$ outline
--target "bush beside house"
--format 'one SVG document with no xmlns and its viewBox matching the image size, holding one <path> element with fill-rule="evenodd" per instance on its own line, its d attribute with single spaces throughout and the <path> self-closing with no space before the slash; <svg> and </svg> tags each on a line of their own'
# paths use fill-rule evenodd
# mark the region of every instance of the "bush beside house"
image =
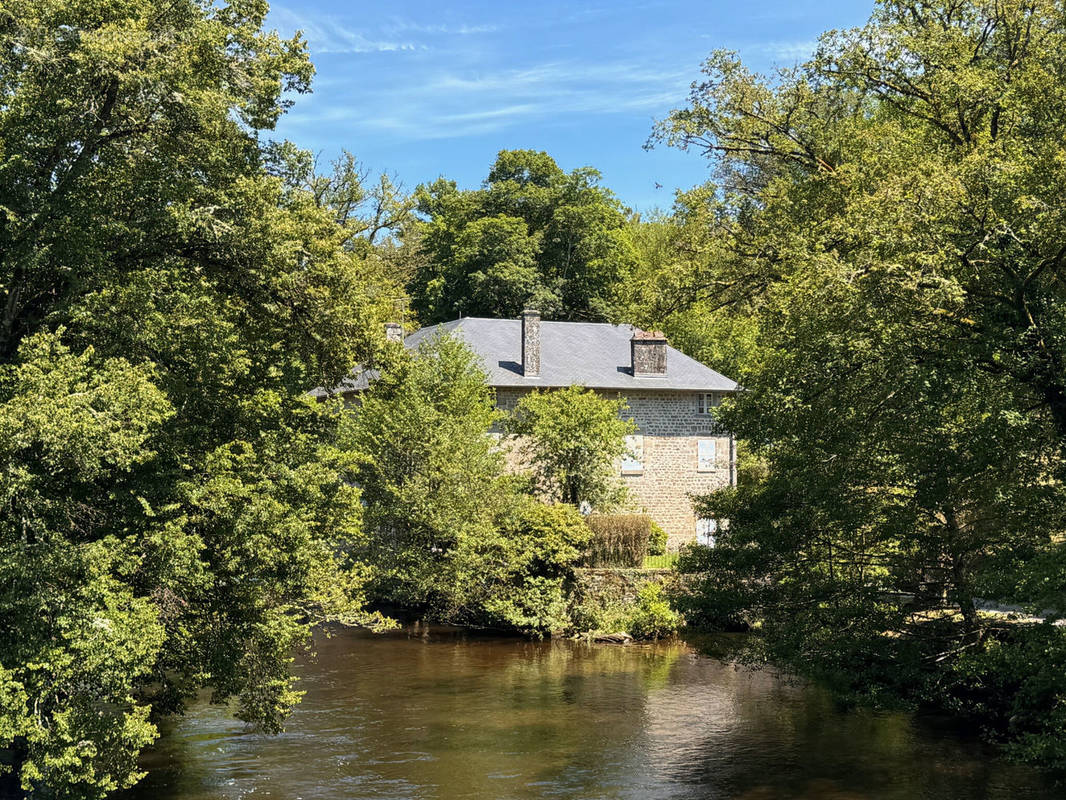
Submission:
<svg viewBox="0 0 1066 800">
<path fill-rule="evenodd" d="M 458 338 L 442 335 L 422 342 L 414 353 L 397 347 L 387 354 L 376 378 L 350 410 L 344 439 L 353 464 L 352 481 L 362 489 L 367 527 L 365 562 L 375 564 L 369 592 L 380 603 L 404 607 L 437 621 L 507 628 L 533 635 L 584 629 L 588 613 L 574 611 L 575 571 L 579 565 L 642 566 L 654 529 L 650 516 L 595 513 L 585 520 L 576 503 L 594 501 L 607 509 L 621 497 L 612 466 L 632 425 L 618 416 L 623 405 L 578 388 L 530 395 L 521 405 L 511 430 L 526 438 L 534 455 L 533 477 L 509 474 L 495 439 L 489 434 L 501 418 L 477 357 Z M 654 637 L 671 627 L 660 594 L 645 593 L 620 603 L 619 623 Z M 599 614 L 601 624 L 614 600 L 606 600 Z"/>
</svg>

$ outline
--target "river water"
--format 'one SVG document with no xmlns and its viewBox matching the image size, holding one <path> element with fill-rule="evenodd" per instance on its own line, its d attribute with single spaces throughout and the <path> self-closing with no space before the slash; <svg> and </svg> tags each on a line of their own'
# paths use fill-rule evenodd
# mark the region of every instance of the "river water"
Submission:
<svg viewBox="0 0 1066 800">
<path fill-rule="evenodd" d="M 283 734 L 271 737 L 246 730 L 225 708 L 202 703 L 162 726 L 163 737 L 144 759 L 149 775 L 125 800 L 355 800 L 359 798 L 613 798 L 728 798 L 732 800 L 920 800 L 1033 800 L 1064 796 L 1029 769 L 1006 763 L 964 732 L 907 715 L 838 710 L 822 690 L 699 655 L 681 642 L 648 646 L 617 646 L 483 637 L 442 629 L 408 629 L 380 636 L 346 629 L 316 639 L 317 655 L 296 665 L 306 695 Z"/>
</svg>

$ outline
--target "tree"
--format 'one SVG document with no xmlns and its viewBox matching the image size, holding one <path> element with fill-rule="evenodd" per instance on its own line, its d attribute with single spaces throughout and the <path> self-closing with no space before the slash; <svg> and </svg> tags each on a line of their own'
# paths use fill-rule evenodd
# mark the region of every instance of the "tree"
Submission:
<svg viewBox="0 0 1066 800">
<path fill-rule="evenodd" d="M 519 439 L 519 450 L 529 459 L 537 486 L 546 496 L 576 506 L 585 503 L 597 508 L 608 508 L 622 501 L 625 489 L 617 481 L 617 460 L 627 452 L 625 437 L 636 431 L 635 423 L 624 415 L 628 407 L 624 399 L 611 400 L 583 387 L 572 387 L 551 391 L 534 391 L 522 397 L 507 424 L 508 432 Z"/>
<path fill-rule="evenodd" d="M 757 341 L 759 297 L 719 297 L 719 277 L 709 266 L 719 258 L 723 244 L 721 237 L 715 235 L 716 224 L 715 215 L 721 211 L 714 187 L 704 185 L 678 194 L 671 214 L 658 212 L 629 221 L 630 238 L 638 255 L 627 298 L 622 298 L 616 315 L 648 330 L 662 330 L 682 351 L 728 375 L 739 375 L 755 367 L 761 352 Z"/>
<path fill-rule="evenodd" d="M 264 2 L 40 2 L 10 1 L 0 8 L 0 498 L 0 690 L 0 750 L 14 751 L 16 779 L 36 796 L 98 797 L 136 781 L 137 751 L 155 735 L 148 713 L 174 711 L 203 687 L 220 700 L 236 695 L 242 717 L 269 730 L 277 730 L 297 695 L 288 669 L 293 649 L 321 619 L 363 620 L 361 587 L 366 570 L 349 556 L 362 537 L 359 493 L 340 479 L 349 466 L 334 445 L 337 409 L 309 401 L 305 392 L 314 385 L 330 385 L 383 346 L 379 323 L 386 312 L 378 274 L 346 246 L 350 235 L 312 194 L 272 176 L 260 137 L 308 85 L 312 72 L 303 40 L 263 31 Z"/>
<path fill-rule="evenodd" d="M 338 227 L 347 234 L 345 243 L 348 248 L 367 255 L 385 237 L 402 234 L 414 221 L 415 200 L 394 177 L 384 172 L 371 181 L 371 172 L 348 151 L 332 162 L 328 174 L 319 170 L 318 158 L 309 151 L 300 149 L 292 142 L 270 142 L 266 149 L 265 155 L 268 172 L 282 179 L 285 187 L 297 198 L 311 197 L 318 207 L 330 211 Z"/>
<path fill-rule="evenodd" d="M 854 692 L 973 711 L 981 703 L 991 726 L 1012 739 L 1062 737 L 1051 716 L 1011 716 L 1015 696 L 996 695 L 989 686 L 1010 684 L 1012 693 L 1033 690 L 971 668 L 1002 645 L 1031 635 L 979 613 L 973 600 L 996 590 L 1000 568 L 1061 547 L 1053 536 L 1063 528 L 1063 363 L 1066 323 L 1062 277 L 1063 205 L 1063 46 L 1066 29 L 1058 3 L 998 3 L 885 0 L 864 28 L 824 35 L 814 60 L 769 80 L 751 73 L 727 52 L 711 56 L 686 108 L 675 111 L 655 130 L 657 140 L 703 151 L 714 160 L 718 185 L 704 192 L 707 248 L 693 270 L 689 300 L 745 310 L 757 319 L 757 352 L 739 378 L 746 390 L 722 417 L 766 459 L 770 471 L 762 481 L 704 500 L 702 514 L 730 519 L 714 550 L 695 551 L 688 563 L 704 583 L 692 601 L 708 616 L 760 619 L 771 655 Z M 1051 707 L 1066 695 L 1062 682 L 1041 689 Z"/>
<path fill-rule="evenodd" d="M 502 453 L 491 430 L 501 419 L 479 358 L 456 337 L 442 336 L 422 342 L 413 354 L 397 348 L 363 397 L 344 439 L 359 464 L 354 477 L 362 488 L 370 543 L 365 558 L 378 569 L 372 589 L 379 599 L 422 611 L 429 619 L 506 627 L 537 634 L 566 628 L 567 610 L 565 587 L 591 533 L 573 507 L 545 505 L 521 493 L 519 482 L 505 472 Z"/>
<path fill-rule="evenodd" d="M 584 167 L 565 174 L 546 153 L 522 150 L 500 152 L 481 189 L 461 192 L 453 181 L 442 179 L 416 189 L 419 212 L 426 218 L 418 235 L 423 258 L 409 286 L 414 308 L 426 324 L 463 316 L 514 317 L 529 305 L 562 319 L 607 319 L 626 287 L 626 280 L 634 266 L 634 252 L 627 236 L 625 212 L 611 193 L 599 186 L 600 173 Z"/>
<path fill-rule="evenodd" d="M 489 433 L 499 417 L 486 376 L 475 355 L 458 338 L 443 336 L 427 340 L 411 355 L 397 347 L 372 385 L 360 398 L 358 410 L 346 432 L 344 441 L 359 461 L 354 475 L 366 504 L 366 523 L 370 536 L 367 560 L 377 565 L 379 573 L 375 591 L 389 601 L 413 608 L 422 608 L 438 618 L 455 620 L 467 608 L 472 584 L 484 578 L 472 555 L 483 540 L 495 537 L 495 516 L 506 491 L 502 481 L 502 457 Z"/>
</svg>

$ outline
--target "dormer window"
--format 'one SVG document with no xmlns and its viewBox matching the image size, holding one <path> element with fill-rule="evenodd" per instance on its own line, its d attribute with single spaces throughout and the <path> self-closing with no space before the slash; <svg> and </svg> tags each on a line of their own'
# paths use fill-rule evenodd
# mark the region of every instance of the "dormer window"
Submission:
<svg viewBox="0 0 1066 800">
<path fill-rule="evenodd" d="M 710 415 L 714 413 L 716 408 L 721 404 L 723 397 L 723 393 L 719 392 L 706 392 L 698 394 L 698 413 L 701 415 Z"/>
</svg>

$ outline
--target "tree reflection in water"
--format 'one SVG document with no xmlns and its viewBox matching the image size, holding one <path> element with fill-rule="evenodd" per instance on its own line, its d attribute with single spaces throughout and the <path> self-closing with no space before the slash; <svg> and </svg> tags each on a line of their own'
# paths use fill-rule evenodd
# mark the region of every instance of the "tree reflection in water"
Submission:
<svg viewBox="0 0 1066 800">
<path fill-rule="evenodd" d="M 995 759 L 979 742 L 904 715 L 840 711 L 819 689 L 698 655 L 681 643 L 619 647 L 474 636 L 461 631 L 412 629 L 379 637 L 346 629 L 316 640 L 317 655 L 298 664 L 306 695 L 284 734 L 273 738 L 244 730 L 223 708 L 202 704 L 164 725 L 164 737 L 144 761 L 150 775 L 126 800 L 227 800 L 238 798 L 351 800 L 355 798 L 698 798 L 830 800 L 999 800 L 1042 800 L 1056 795 L 1034 772 Z"/>
</svg>

